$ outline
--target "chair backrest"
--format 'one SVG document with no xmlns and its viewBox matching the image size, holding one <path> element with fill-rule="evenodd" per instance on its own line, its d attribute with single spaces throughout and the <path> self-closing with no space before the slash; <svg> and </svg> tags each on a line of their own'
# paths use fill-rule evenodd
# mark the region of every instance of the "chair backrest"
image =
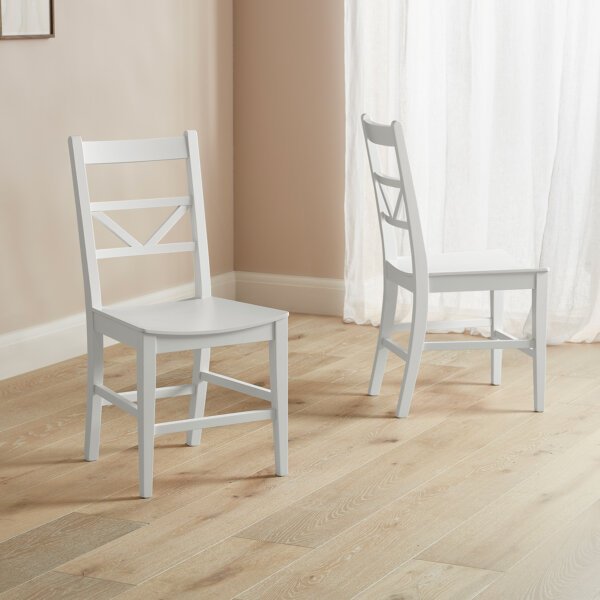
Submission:
<svg viewBox="0 0 600 600">
<path fill-rule="evenodd" d="M 106 141 L 84 141 L 78 136 L 68 137 L 76 204 L 85 293 L 86 309 L 102 307 L 98 263 L 99 259 L 180 252 L 192 252 L 194 261 L 195 297 L 207 297 L 211 295 L 211 287 L 204 206 L 197 135 L 196 131 L 186 131 L 182 137 L 153 139 Z M 175 160 L 186 160 L 188 184 L 188 196 L 99 202 L 90 202 L 86 166 L 96 164 L 112 164 Z M 175 207 L 168 217 L 145 242 L 140 242 L 105 213 L 112 211 L 151 208 Z M 192 242 L 160 243 L 163 238 L 188 210 L 191 210 Z M 101 223 L 128 246 L 96 250 L 93 225 L 93 218 Z"/>
<path fill-rule="evenodd" d="M 376 123 L 363 114 L 361 118 L 375 195 L 382 242 L 384 261 L 392 261 L 399 255 L 396 232 L 399 228 L 408 232 L 412 263 L 412 274 L 418 278 L 424 278 L 428 276 L 426 252 L 405 141 L 401 126 L 396 120 L 389 125 Z M 397 174 L 383 174 L 380 165 L 379 155 L 381 146 L 393 148 L 397 165 Z M 406 219 L 402 219 L 402 208 L 404 204 Z"/>
</svg>

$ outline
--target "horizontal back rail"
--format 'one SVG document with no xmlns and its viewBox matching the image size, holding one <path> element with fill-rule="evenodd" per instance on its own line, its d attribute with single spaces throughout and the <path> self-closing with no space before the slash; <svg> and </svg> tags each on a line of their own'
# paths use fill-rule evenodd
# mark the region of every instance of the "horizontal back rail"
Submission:
<svg viewBox="0 0 600 600">
<path fill-rule="evenodd" d="M 406 230 L 409 230 L 409 225 L 407 221 L 396 219 L 383 212 L 380 213 L 382 219 L 392 226 Z"/>
<path fill-rule="evenodd" d="M 141 162 L 184 159 L 188 159 L 188 151 L 185 138 L 181 137 L 161 138 L 138 140 L 98 141 L 83 142 L 83 149 L 84 161 L 86 165 L 95 164 L 107 164 Z"/>
<path fill-rule="evenodd" d="M 375 171 L 372 176 L 381 184 L 387 187 L 391 187 L 399 189 L 403 188 L 402 187 L 402 182 L 397 178 L 385 175 L 381 173 Z"/>
<path fill-rule="evenodd" d="M 99 212 L 123 210 L 130 210 L 150 208 L 172 207 L 179 206 L 190 206 L 192 202 L 191 196 L 181 196 L 179 197 L 169 197 L 113 201 L 95 202 L 90 202 L 90 208 L 91 212 Z"/>
<path fill-rule="evenodd" d="M 137 256 L 157 254 L 177 253 L 184 252 L 194 251 L 196 247 L 196 242 L 174 242 L 147 246 L 100 249 L 96 250 L 96 255 L 97 259 L 115 258 Z"/>
</svg>

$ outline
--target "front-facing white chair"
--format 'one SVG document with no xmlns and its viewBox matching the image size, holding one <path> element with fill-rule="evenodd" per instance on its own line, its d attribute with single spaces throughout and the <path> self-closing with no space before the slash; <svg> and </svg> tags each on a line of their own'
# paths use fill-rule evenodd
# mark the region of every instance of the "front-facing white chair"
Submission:
<svg viewBox="0 0 600 600">
<path fill-rule="evenodd" d="M 87 325 L 88 369 L 85 459 L 92 462 L 98 458 L 102 405 L 112 404 L 135 416 L 138 421 L 139 477 L 141 497 L 152 496 L 154 439 L 157 434 L 187 431 L 187 445 L 199 445 L 203 428 L 262 420 L 273 420 L 276 475 L 287 475 L 287 326 L 288 312 L 212 297 L 197 133 L 187 130 L 182 137 L 123 141 L 84 141 L 78 136 L 69 138 L 84 279 Z M 97 259 L 192 251 L 194 262 L 195 296 L 187 300 L 142 307 L 106 308 L 102 306 Z M 105 202 L 90 202 L 85 165 L 178 160 L 186 160 L 189 195 L 181 197 Z M 210 347 L 269 341 L 271 390 L 211 372 L 209 368 Z M 137 392 L 117 393 L 103 384 L 103 338 L 104 334 L 137 350 Z M 269 404 L 269 408 L 205 417 L 204 410 L 208 382 L 261 398 Z M 110 211 L 173 206 L 173 212 L 145 243 L 139 241 L 106 214 Z M 192 385 L 156 388 L 156 354 L 181 350 L 194 350 Z M 190 419 L 155 424 L 155 399 L 191 393 Z M 192 242 L 160 243 L 162 239 L 187 210 L 191 212 Z M 96 250 L 92 218 L 100 222 L 125 243 L 125 247 Z"/>
<path fill-rule="evenodd" d="M 383 249 L 384 293 L 379 334 L 368 395 L 377 395 L 380 390 L 388 352 L 392 351 L 406 361 L 397 410 L 397 417 L 408 417 L 422 352 L 428 350 L 491 349 L 491 379 L 493 386 L 501 383 L 502 349 L 518 349 L 533 358 L 534 388 L 534 411 L 544 411 L 546 337 L 547 268 L 523 268 L 504 251 L 466 252 L 427 256 L 403 133 L 398 121 L 387 125 L 373 122 L 363 115 L 362 122 L 374 187 Z M 490 291 L 491 314 L 489 318 L 464 321 L 427 322 L 429 292 Z M 517 339 L 502 331 L 503 290 L 532 289 L 532 320 L 533 334 L 531 339 Z M 482 326 L 491 328 L 491 340 L 424 342 L 426 330 L 434 330 Z M 412 323 L 393 325 L 399 286 L 413 292 Z M 377 146 L 393 148 L 398 173 L 390 175 L 381 172 Z M 407 230 L 411 256 L 399 256 L 396 234 L 397 230 Z M 410 330 L 409 346 L 406 350 L 392 340 L 392 332 Z M 402 207 L 406 216 L 402 218 Z"/>
</svg>

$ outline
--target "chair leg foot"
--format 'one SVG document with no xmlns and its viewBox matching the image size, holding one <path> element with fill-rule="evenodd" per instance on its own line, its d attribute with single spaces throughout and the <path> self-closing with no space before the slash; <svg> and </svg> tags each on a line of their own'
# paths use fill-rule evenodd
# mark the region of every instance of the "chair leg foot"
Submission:
<svg viewBox="0 0 600 600">
<path fill-rule="evenodd" d="M 545 406 L 545 355 L 545 347 L 538 349 L 536 346 L 534 357 L 533 373 L 534 383 L 534 412 L 544 412 Z"/>
<path fill-rule="evenodd" d="M 384 289 L 381 318 L 377 344 L 368 392 L 370 396 L 379 395 L 383 379 L 387 359 L 389 352 L 382 344 L 383 339 L 390 338 L 392 334 L 397 302 L 398 288 L 397 284 L 384 279 Z"/>
<path fill-rule="evenodd" d="M 192 382 L 193 386 L 190 404 L 190 409 L 189 414 L 190 418 L 198 418 L 204 416 L 207 390 L 207 381 L 200 381 L 200 373 L 209 370 L 210 358 L 210 349 L 207 348 L 194 351 Z M 186 439 L 187 446 L 196 446 L 200 444 L 202 435 L 202 429 L 195 429 L 187 432 Z"/>
<path fill-rule="evenodd" d="M 101 424 L 102 402 L 101 398 L 94 394 L 94 385 L 103 383 L 103 335 L 97 333 L 88 326 L 87 338 L 88 354 L 87 379 L 86 422 L 84 452 L 84 457 L 86 461 L 96 461 L 99 455 L 99 451 Z"/>
<path fill-rule="evenodd" d="M 101 423 L 102 402 L 100 398 L 88 391 L 86 415 L 86 428 L 84 454 L 84 459 L 89 462 L 97 461 L 99 455 L 99 450 Z"/>
<path fill-rule="evenodd" d="M 277 476 L 286 476 L 288 473 L 288 455 L 287 440 L 288 432 L 286 418 L 277 416 L 273 422 L 275 453 L 275 472 Z"/>
<path fill-rule="evenodd" d="M 137 380 L 138 402 L 138 449 L 140 496 L 144 498 L 152 497 L 153 485 L 154 433 L 155 417 L 156 383 L 156 338 L 149 336 L 143 336 L 137 355 Z"/>
<path fill-rule="evenodd" d="M 380 392 L 389 350 L 382 345 L 382 338 L 378 339 L 378 340 L 368 391 L 368 396 L 377 396 Z"/>
<path fill-rule="evenodd" d="M 277 476 L 283 476 L 288 475 L 288 342 L 287 319 L 281 319 L 274 324 L 274 332 L 273 339 L 269 342 L 270 376 L 271 388 L 273 392 L 273 428 L 275 463 L 275 471 Z"/>
<path fill-rule="evenodd" d="M 495 331 L 502 328 L 503 324 L 504 291 L 500 290 L 491 290 L 490 295 L 491 331 L 491 339 L 495 339 Z M 497 386 L 501 384 L 502 364 L 502 350 L 498 349 L 491 349 L 491 384 Z"/>
<path fill-rule="evenodd" d="M 534 393 L 534 412 L 543 412 L 545 407 L 546 352 L 547 305 L 547 286 L 548 272 L 543 272 L 536 275 L 536 286 L 532 294 L 532 322 L 533 336 L 535 341 L 533 363 Z"/>
<path fill-rule="evenodd" d="M 409 412 L 418 372 L 424 343 L 427 325 L 427 320 L 428 302 L 427 291 L 415 291 L 413 297 L 413 310 L 411 332 L 407 360 L 403 376 L 402 384 L 397 407 L 396 415 L 399 419 L 408 417 Z"/>
<path fill-rule="evenodd" d="M 147 499 L 152 497 L 153 493 L 153 487 L 152 474 L 151 471 L 149 476 L 142 476 L 142 479 L 140 481 L 139 494 L 141 498 Z M 144 467 L 140 466 L 140 470 Z M 153 469 L 150 466 L 150 471 Z"/>
<path fill-rule="evenodd" d="M 502 350 L 492 350 L 493 355 L 492 358 L 492 370 L 491 385 L 496 386 L 501 386 L 501 375 L 499 371 L 501 372 L 501 366 L 493 366 L 502 362 L 502 355 L 501 357 Z M 501 356 L 497 356 L 498 353 Z"/>
</svg>

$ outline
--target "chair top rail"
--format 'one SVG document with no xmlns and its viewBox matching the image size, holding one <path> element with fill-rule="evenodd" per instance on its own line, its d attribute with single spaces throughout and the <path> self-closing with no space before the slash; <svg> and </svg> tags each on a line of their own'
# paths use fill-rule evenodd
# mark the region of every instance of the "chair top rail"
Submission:
<svg viewBox="0 0 600 600">
<path fill-rule="evenodd" d="M 184 159 L 188 159 L 188 148 L 184 137 L 175 137 L 173 138 L 160 138 L 137 140 L 97 141 L 83 141 L 83 149 L 84 161 L 86 165 L 143 162 Z"/>
<path fill-rule="evenodd" d="M 379 183 L 387 187 L 397 188 L 398 189 L 402 189 L 402 183 L 400 179 L 395 177 L 389 176 L 376 171 L 374 171 L 373 176 Z"/>
<path fill-rule="evenodd" d="M 190 196 L 182 196 L 178 197 L 151 198 L 145 199 L 122 200 L 114 201 L 90 202 L 90 208 L 91 212 L 98 212 L 141 209 L 180 206 L 191 206 L 192 200 Z"/>
<path fill-rule="evenodd" d="M 363 114 L 362 119 L 363 126 L 366 138 L 371 142 L 375 144 L 391 147 L 395 147 L 395 136 L 393 126 L 373 122 Z"/>
<path fill-rule="evenodd" d="M 187 252 L 196 250 L 196 242 L 174 242 L 172 243 L 167 243 L 147 246 L 108 248 L 96 250 L 96 259 L 102 259 L 126 257 L 159 254 Z"/>
</svg>

